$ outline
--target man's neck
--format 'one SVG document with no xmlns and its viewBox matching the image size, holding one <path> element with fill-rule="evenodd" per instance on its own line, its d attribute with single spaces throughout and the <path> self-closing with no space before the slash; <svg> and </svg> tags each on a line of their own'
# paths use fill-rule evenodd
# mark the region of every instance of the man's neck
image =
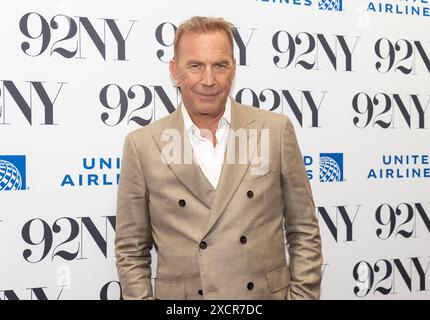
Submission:
<svg viewBox="0 0 430 320">
<path fill-rule="evenodd" d="M 225 102 L 222 109 L 216 114 L 208 114 L 194 113 L 185 108 L 191 120 L 200 130 L 200 134 L 204 137 L 212 141 L 214 148 L 217 144 L 216 133 L 220 120 L 223 116 L 225 112 L 227 102 Z"/>
<path fill-rule="evenodd" d="M 218 127 L 218 124 L 223 115 L 225 111 L 225 105 L 223 108 L 218 114 L 214 115 L 201 114 L 197 114 L 190 112 L 188 112 L 193 123 L 200 129 L 208 129 L 215 132 Z"/>
</svg>

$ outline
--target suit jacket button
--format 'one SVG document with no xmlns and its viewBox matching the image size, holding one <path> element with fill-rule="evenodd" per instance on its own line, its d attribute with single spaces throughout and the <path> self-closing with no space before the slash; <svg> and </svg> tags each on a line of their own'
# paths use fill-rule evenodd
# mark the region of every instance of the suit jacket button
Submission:
<svg viewBox="0 0 430 320">
<path fill-rule="evenodd" d="M 247 197 L 251 199 L 251 197 L 252 199 L 254 195 L 253 190 L 252 192 L 251 190 L 247 192 Z"/>
<path fill-rule="evenodd" d="M 179 202 L 179 206 L 181 207 L 185 207 L 186 203 L 187 202 L 183 199 L 180 199 Z"/>
<path fill-rule="evenodd" d="M 203 295 L 203 291 L 202 290 L 198 290 L 198 294 L 202 296 Z"/>
<path fill-rule="evenodd" d="M 253 290 L 254 286 L 255 285 L 251 282 L 250 281 L 247 285 L 248 290 Z"/>
<path fill-rule="evenodd" d="M 201 241 L 199 247 L 202 249 L 206 249 L 207 247 L 207 243 L 205 241 Z"/>
<path fill-rule="evenodd" d="M 240 239 L 240 243 L 242 244 L 246 244 L 247 242 L 247 238 L 245 236 L 241 236 Z"/>
</svg>

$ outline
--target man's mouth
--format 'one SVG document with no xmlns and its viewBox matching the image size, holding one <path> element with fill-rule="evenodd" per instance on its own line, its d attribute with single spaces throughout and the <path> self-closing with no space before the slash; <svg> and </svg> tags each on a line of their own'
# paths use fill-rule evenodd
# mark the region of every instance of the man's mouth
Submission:
<svg viewBox="0 0 430 320">
<path fill-rule="evenodd" d="M 218 93 L 207 93 L 195 92 L 199 95 L 203 97 L 210 98 L 214 97 L 218 95 Z"/>
</svg>

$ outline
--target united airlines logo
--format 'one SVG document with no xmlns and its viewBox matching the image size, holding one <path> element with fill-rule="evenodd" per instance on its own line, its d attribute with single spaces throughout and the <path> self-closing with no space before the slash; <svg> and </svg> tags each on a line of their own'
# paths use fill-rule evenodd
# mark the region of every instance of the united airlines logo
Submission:
<svg viewBox="0 0 430 320">
<path fill-rule="evenodd" d="M 344 10 L 343 0 L 290 0 L 292 1 L 286 0 L 253 0 L 260 3 L 280 7 L 286 7 L 295 8 L 300 7 L 305 8 L 311 8 L 314 10 L 330 11 L 334 12 L 336 11 L 340 12 Z"/>
<path fill-rule="evenodd" d="M 367 7 L 368 12 L 383 14 L 394 15 L 412 16 L 421 17 L 430 17 L 430 2 L 427 0 L 387 0 L 385 1 L 369 1 Z"/>
<path fill-rule="evenodd" d="M 26 157 L 22 155 L 14 156 L 0 156 L 0 191 L 19 190 L 26 190 Z"/>
<path fill-rule="evenodd" d="M 342 11 L 343 0 L 319 0 L 318 7 L 320 10 L 337 11 Z"/>
<path fill-rule="evenodd" d="M 99 187 L 117 185 L 119 184 L 120 170 L 120 157 L 87 157 L 80 159 L 78 167 L 70 170 L 64 175 L 61 181 L 61 187 Z"/>
<path fill-rule="evenodd" d="M 386 180 L 409 179 L 426 179 L 430 178 L 430 154 L 383 154 L 377 164 L 370 168 L 368 172 L 367 179 L 372 180 Z"/>
<path fill-rule="evenodd" d="M 320 182 L 339 182 L 343 181 L 343 153 L 320 153 L 320 161 L 319 172 Z"/>
</svg>

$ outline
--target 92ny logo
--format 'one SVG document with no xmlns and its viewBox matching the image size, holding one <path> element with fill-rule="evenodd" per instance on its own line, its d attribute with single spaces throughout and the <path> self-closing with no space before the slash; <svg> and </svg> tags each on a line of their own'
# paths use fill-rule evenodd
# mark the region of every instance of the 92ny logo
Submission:
<svg viewBox="0 0 430 320">
<path fill-rule="evenodd" d="M 430 102 L 430 96 L 424 96 L 418 94 L 402 95 L 394 93 L 377 93 L 372 96 L 365 92 L 360 92 L 353 96 L 352 104 L 353 110 L 357 115 L 353 117 L 353 122 L 356 128 L 362 129 L 367 128 L 378 127 L 384 129 L 396 129 L 402 126 L 411 129 L 426 129 L 429 121 L 430 113 L 428 109 Z"/>
<path fill-rule="evenodd" d="M 69 286 L 60 285 L 55 288 L 43 286 L 44 287 L 33 287 L 22 289 L 4 289 L 0 288 L 0 300 L 23 300 L 21 299 L 30 300 L 61 300 L 61 297 L 65 299 L 70 300 L 70 298 L 64 296 L 66 291 L 71 289 Z M 105 283 L 100 290 L 99 295 L 100 300 L 122 300 L 121 284 L 117 281 L 110 281 Z"/>
<path fill-rule="evenodd" d="M 65 217 L 61 217 L 55 220 L 51 225 L 43 219 L 37 218 L 32 219 L 25 223 L 22 229 L 21 235 L 24 242 L 30 246 L 23 251 L 23 259 L 30 263 L 38 263 L 46 259 L 54 260 L 55 258 L 59 258 L 69 261 L 74 260 L 89 259 L 85 254 L 85 248 L 92 246 L 90 252 L 100 252 L 107 259 L 108 253 L 113 252 L 115 227 L 116 223 L 116 216 L 106 216 L 102 218 L 103 225 L 100 228 L 100 221 L 96 221 L 90 217 L 81 217 L 77 218 Z"/>
<path fill-rule="evenodd" d="M 100 18 L 97 22 L 93 21 L 86 17 L 72 17 L 61 14 L 54 15 L 51 19 L 47 19 L 37 12 L 31 12 L 24 15 L 19 22 L 19 28 L 22 34 L 30 40 L 21 43 L 21 50 L 28 56 L 35 57 L 45 54 L 52 56 L 55 54 L 65 58 L 72 58 L 85 59 L 85 52 L 90 46 L 95 47 L 101 57 L 105 60 L 107 59 L 107 48 L 116 47 L 116 52 L 110 53 L 114 60 L 123 61 L 127 60 L 126 51 L 126 44 L 134 25 L 138 21 L 134 20 L 128 20 L 128 27 L 121 30 L 119 25 L 125 24 L 113 18 Z M 96 30 L 98 29 L 104 30 L 101 32 Z"/>
<path fill-rule="evenodd" d="M 403 74 L 406 75 L 416 75 L 423 71 L 430 73 L 430 46 L 428 46 L 428 42 L 424 44 L 420 41 L 413 41 L 405 39 L 400 39 L 395 41 L 385 38 L 381 38 L 376 41 L 374 49 L 378 60 L 375 64 L 376 70 L 380 73 L 386 74 L 390 72 Z"/>
<path fill-rule="evenodd" d="M 161 48 L 157 50 L 156 55 L 159 60 L 164 63 L 168 63 L 173 57 L 172 51 L 174 43 L 174 37 L 177 30 L 177 26 L 170 22 L 164 22 L 157 26 L 155 33 L 155 38 Z M 237 64 L 240 66 L 249 66 L 248 62 L 247 57 L 248 48 L 255 32 L 258 28 L 248 28 L 248 31 L 244 31 L 238 27 L 233 28 L 233 37 L 235 49 L 237 49 L 238 55 Z M 166 56 L 170 54 L 167 58 Z"/>
<path fill-rule="evenodd" d="M 417 292 L 428 291 L 429 279 L 428 271 L 430 264 L 430 260 L 420 257 L 412 257 L 405 259 L 396 258 L 394 259 L 380 259 L 373 263 L 366 261 L 361 261 L 356 264 L 353 269 L 353 277 L 356 283 L 353 289 L 355 295 L 361 298 L 365 297 L 372 293 L 373 295 L 380 294 L 384 295 L 393 294 L 397 294 L 401 292 Z"/>
<path fill-rule="evenodd" d="M 55 90 L 53 84 L 48 84 L 44 81 L 26 81 L 25 84 L 17 84 L 16 82 L 9 80 L 0 80 L 0 99 L 2 99 L 2 103 L 0 106 L 0 125 L 10 125 L 9 119 L 10 117 L 10 111 L 15 104 L 29 125 L 33 125 L 34 123 L 35 116 L 43 119 L 40 125 L 56 125 L 54 118 L 54 110 L 58 97 L 66 82 L 58 82 Z M 55 91 L 55 94 L 49 93 Z"/>
<path fill-rule="evenodd" d="M 375 213 L 375 218 L 379 226 L 376 231 L 377 237 L 382 240 L 386 240 L 390 238 L 416 238 L 423 234 L 422 229 L 426 229 L 428 234 L 430 234 L 430 209 L 427 204 L 417 203 L 401 203 L 395 206 L 385 203 L 378 207 Z"/>
<path fill-rule="evenodd" d="M 338 72 L 342 67 L 344 71 L 349 72 L 354 71 L 353 66 L 353 56 L 360 38 L 356 36 L 354 42 L 343 35 L 336 35 L 331 40 L 323 34 L 313 34 L 306 32 L 301 32 L 294 35 L 285 30 L 279 30 L 272 36 L 272 46 L 276 53 L 273 59 L 274 65 L 280 69 L 285 69 L 289 67 L 300 68 L 307 70 L 319 70 L 331 68 Z"/>
</svg>

